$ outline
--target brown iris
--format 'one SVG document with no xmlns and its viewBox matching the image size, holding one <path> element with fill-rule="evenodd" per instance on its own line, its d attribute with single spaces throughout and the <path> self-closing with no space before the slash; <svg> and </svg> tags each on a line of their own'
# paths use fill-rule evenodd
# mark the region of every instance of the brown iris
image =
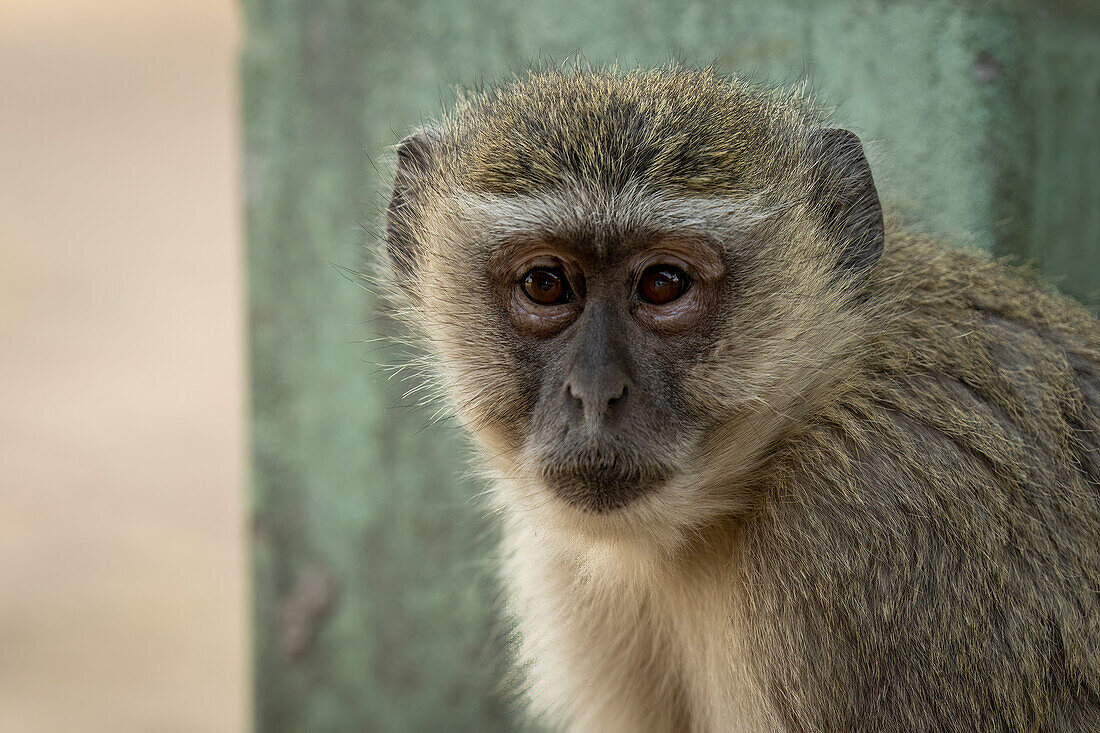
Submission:
<svg viewBox="0 0 1100 733">
<path fill-rule="evenodd" d="M 677 299 L 686 291 L 689 285 L 689 280 L 686 274 L 680 268 L 670 265 L 653 265 L 645 270 L 642 274 L 639 285 L 639 293 L 647 301 L 653 304 L 662 305 Z"/>
<path fill-rule="evenodd" d="M 522 281 L 522 288 L 527 297 L 536 303 L 542 305 L 552 305 L 568 301 L 570 293 L 567 281 L 562 270 L 551 268 L 537 268 L 527 272 Z"/>
</svg>

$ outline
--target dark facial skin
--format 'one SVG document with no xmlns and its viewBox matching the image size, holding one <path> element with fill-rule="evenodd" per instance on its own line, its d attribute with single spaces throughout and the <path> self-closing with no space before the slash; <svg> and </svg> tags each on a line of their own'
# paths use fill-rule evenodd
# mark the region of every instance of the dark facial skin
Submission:
<svg viewBox="0 0 1100 733">
<path fill-rule="evenodd" d="M 716 247 L 709 242 L 664 234 L 603 241 L 581 235 L 538 238 L 504 247 L 492 265 L 491 277 L 505 310 L 520 362 L 527 365 L 537 394 L 526 432 L 526 447 L 536 457 L 540 476 L 557 496 L 583 510 L 597 513 L 615 510 L 661 485 L 674 474 L 684 445 L 699 431 L 680 395 L 681 372 L 707 344 L 708 327 L 715 314 L 718 292 L 725 269 Z"/>
</svg>

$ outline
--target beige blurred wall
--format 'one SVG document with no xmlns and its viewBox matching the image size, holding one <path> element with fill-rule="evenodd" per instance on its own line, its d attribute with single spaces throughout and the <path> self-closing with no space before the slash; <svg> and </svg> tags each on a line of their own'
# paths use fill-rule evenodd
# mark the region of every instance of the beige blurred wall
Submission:
<svg viewBox="0 0 1100 733">
<path fill-rule="evenodd" d="M 235 2 L 139 0 L 0 2 L 0 733 L 51 731 L 240 731 L 248 728 L 248 650 L 244 502 L 243 280 L 238 187 L 236 71 L 240 21 Z"/>
</svg>

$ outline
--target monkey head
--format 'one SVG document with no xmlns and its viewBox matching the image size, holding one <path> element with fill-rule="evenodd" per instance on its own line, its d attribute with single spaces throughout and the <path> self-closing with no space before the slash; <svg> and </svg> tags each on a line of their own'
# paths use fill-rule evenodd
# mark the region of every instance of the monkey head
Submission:
<svg viewBox="0 0 1100 733">
<path fill-rule="evenodd" d="M 833 367 L 859 350 L 861 324 L 852 307 L 884 244 L 881 210 L 861 144 L 849 131 L 826 128 L 798 97 L 781 98 L 711 72 L 670 69 L 646 72 L 540 72 L 493 91 L 461 101 L 452 115 L 400 142 L 386 237 L 394 287 L 412 321 L 434 347 L 441 379 L 461 421 L 471 430 L 502 486 L 512 487 L 503 503 L 585 527 L 695 527 L 712 516 L 742 512 L 751 502 L 751 473 L 796 414 L 832 383 Z"/>
</svg>

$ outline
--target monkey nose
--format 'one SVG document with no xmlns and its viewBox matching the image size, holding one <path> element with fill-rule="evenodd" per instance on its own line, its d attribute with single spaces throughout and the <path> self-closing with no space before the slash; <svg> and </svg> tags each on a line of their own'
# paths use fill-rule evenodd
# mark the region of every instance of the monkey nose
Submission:
<svg viewBox="0 0 1100 733">
<path fill-rule="evenodd" d="M 625 402 L 629 392 L 629 384 L 625 375 L 608 375 L 604 378 L 587 380 L 581 379 L 571 379 L 567 384 L 567 392 L 575 404 L 580 407 L 587 420 L 605 416 L 609 411 Z"/>
</svg>

